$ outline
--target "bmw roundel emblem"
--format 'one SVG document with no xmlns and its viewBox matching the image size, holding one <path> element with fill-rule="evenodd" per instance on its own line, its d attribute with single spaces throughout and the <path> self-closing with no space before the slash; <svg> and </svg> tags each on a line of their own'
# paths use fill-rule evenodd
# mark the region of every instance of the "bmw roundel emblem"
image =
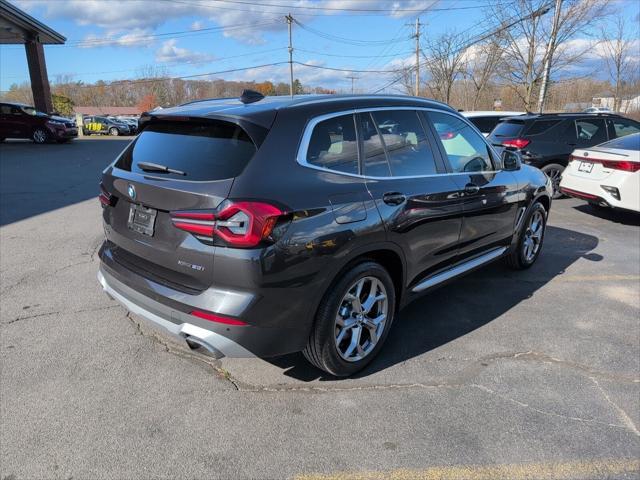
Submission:
<svg viewBox="0 0 640 480">
<path fill-rule="evenodd" d="M 131 199 L 135 200 L 136 196 L 136 192 L 135 188 L 131 183 L 130 185 L 129 183 L 127 192 Z"/>
</svg>

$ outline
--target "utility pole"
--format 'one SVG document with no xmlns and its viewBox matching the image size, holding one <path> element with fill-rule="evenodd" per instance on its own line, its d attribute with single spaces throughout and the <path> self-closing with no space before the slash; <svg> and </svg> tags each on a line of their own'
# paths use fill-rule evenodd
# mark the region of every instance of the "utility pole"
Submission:
<svg viewBox="0 0 640 480">
<path fill-rule="evenodd" d="M 415 82 L 414 95 L 419 97 L 420 70 L 420 59 L 419 55 L 420 49 L 420 23 L 419 18 L 416 18 L 415 29 L 415 63 Z"/>
<path fill-rule="evenodd" d="M 549 78 L 553 52 L 556 46 L 557 34 L 561 11 L 562 0 L 555 0 L 555 9 L 554 16 L 550 38 L 546 48 L 545 61 L 542 80 L 539 94 L 538 107 L 538 111 L 541 115 L 543 113 L 546 94 Z"/>
<path fill-rule="evenodd" d="M 361 77 L 353 76 L 348 76 L 345 78 L 351 79 L 351 93 L 354 94 L 354 81 L 359 79 Z"/>
<path fill-rule="evenodd" d="M 294 78 L 293 75 L 293 57 L 292 34 L 292 26 L 293 18 L 290 13 L 285 17 L 288 25 L 289 45 L 288 44 L 289 57 L 290 82 L 290 95 L 292 98 L 294 94 L 293 87 Z"/>
</svg>

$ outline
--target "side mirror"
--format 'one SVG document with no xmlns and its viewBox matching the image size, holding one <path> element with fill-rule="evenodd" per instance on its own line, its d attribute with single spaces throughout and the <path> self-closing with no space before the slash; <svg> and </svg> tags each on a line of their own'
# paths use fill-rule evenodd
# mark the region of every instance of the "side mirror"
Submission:
<svg viewBox="0 0 640 480">
<path fill-rule="evenodd" d="M 520 154 L 514 151 L 508 149 L 504 149 L 502 153 L 502 162 L 503 170 L 508 171 L 518 171 L 521 167 L 521 161 Z"/>
</svg>

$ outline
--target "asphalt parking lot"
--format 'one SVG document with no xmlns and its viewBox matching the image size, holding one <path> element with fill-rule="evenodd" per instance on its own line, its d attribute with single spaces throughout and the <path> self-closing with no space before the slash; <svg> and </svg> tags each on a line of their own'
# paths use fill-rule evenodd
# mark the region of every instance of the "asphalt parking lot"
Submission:
<svg viewBox="0 0 640 480">
<path fill-rule="evenodd" d="M 349 479 L 639 478 L 640 466 L 640 217 L 596 212 L 579 201 L 567 198 L 554 202 L 542 257 L 530 271 L 512 272 L 498 263 L 423 297 L 403 310 L 381 355 L 358 377 L 337 381 L 308 366 L 299 354 L 277 359 L 224 359 L 216 361 L 181 350 L 103 294 L 96 280 L 102 231 L 97 193 L 100 172 L 127 143 L 119 138 L 93 138 L 62 145 L 34 145 L 25 141 L 0 144 L 0 280 L 1 286 L 0 479 L 256 478 Z"/>
</svg>

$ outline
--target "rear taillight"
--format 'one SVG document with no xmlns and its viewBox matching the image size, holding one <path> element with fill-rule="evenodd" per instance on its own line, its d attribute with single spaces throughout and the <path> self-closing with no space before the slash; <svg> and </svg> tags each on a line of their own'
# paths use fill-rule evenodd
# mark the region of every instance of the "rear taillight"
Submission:
<svg viewBox="0 0 640 480">
<path fill-rule="evenodd" d="M 502 143 L 503 146 L 508 147 L 514 147 L 518 149 L 522 149 L 526 147 L 530 142 L 530 140 L 520 138 L 516 138 L 518 139 L 504 140 Z"/>
<path fill-rule="evenodd" d="M 605 168 L 624 171 L 633 173 L 639 171 L 640 171 L 640 162 L 635 162 L 623 160 L 605 160 L 588 157 L 571 156 L 570 161 L 574 160 L 593 163 L 597 163 L 601 164 Z"/>
<path fill-rule="evenodd" d="M 601 160 L 600 163 L 602 163 L 603 167 L 612 169 L 625 171 L 630 172 L 636 172 L 640 170 L 640 162 L 623 161 L 619 161 Z"/>
<path fill-rule="evenodd" d="M 196 317 L 213 322 L 229 325 L 240 326 L 244 326 L 248 324 L 238 319 L 208 312 L 198 310 L 190 311 L 190 314 Z"/>
<path fill-rule="evenodd" d="M 220 238 L 230 246 L 247 248 L 257 246 L 263 241 L 268 240 L 279 218 L 286 214 L 280 209 L 267 203 L 246 201 L 235 202 L 225 201 L 217 211 L 179 211 L 171 212 L 172 220 L 175 227 L 193 234 L 202 239 L 211 240 L 215 237 Z"/>
<path fill-rule="evenodd" d="M 115 205 L 116 197 L 111 194 L 107 191 L 102 183 L 100 183 L 100 193 L 98 196 L 98 198 L 100 202 L 103 206 L 113 206 Z"/>
</svg>

